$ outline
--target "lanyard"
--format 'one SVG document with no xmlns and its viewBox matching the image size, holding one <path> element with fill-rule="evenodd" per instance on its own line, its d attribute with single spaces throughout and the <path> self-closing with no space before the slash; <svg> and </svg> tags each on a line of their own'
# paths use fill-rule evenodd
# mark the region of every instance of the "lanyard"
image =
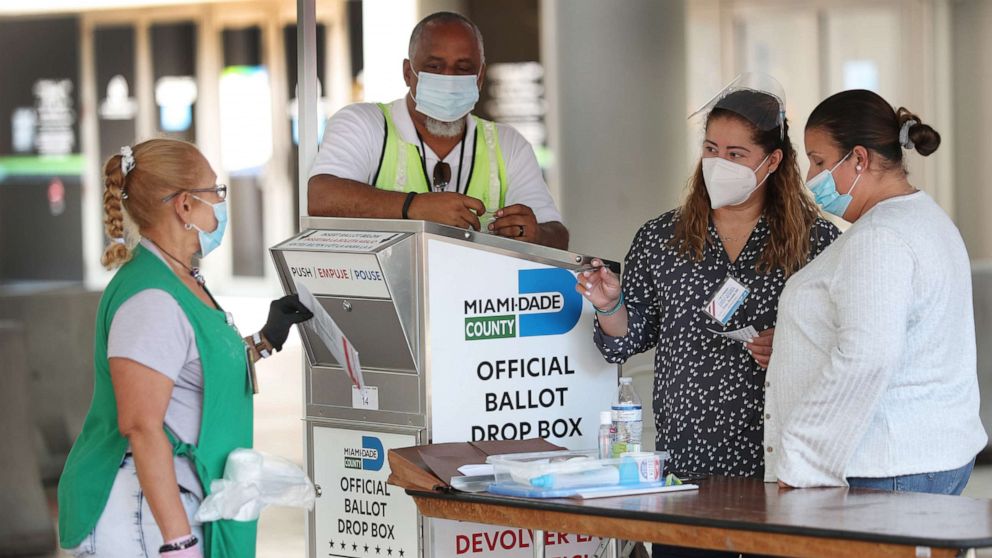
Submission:
<svg viewBox="0 0 992 558">
<path fill-rule="evenodd" d="M 233 315 L 229 312 L 225 311 L 207 288 L 205 284 L 205 280 L 198 267 L 191 267 L 160 247 L 154 240 L 146 239 L 150 242 L 162 253 L 183 267 L 194 279 L 204 291 L 217 310 L 224 312 L 227 324 L 238 331 L 233 319 Z"/>
<path fill-rule="evenodd" d="M 459 166 L 457 175 L 455 193 L 461 189 L 461 177 L 464 159 L 464 152 L 468 126 L 467 119 L 463 133 L 459 156 Z M 426 149 L 422 138 L 415 126 L 415 131 L 421 147 L 420 155 L 424 176 L 431 190 L 434 190 L 432 178 L 427 174 L 426 159 Z M 464 194 L 467 190 L 468 185 L 466 183 L 465 192 L 459 192 Z M 439 160 L 437 164 L 444 162 Z M 473 163 L 474 166 L 474 158 Z"/>
</svg>

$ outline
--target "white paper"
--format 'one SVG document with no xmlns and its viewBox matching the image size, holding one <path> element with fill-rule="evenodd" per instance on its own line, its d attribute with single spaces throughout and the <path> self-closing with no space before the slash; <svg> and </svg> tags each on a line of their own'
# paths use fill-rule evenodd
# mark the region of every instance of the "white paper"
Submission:
<svg viewBox="0 0 992 558">
<path fill-rule="evenodd" d="M 738 341 L 745 343 L 759 335 L 752 325 L 747 327 L 735 330 L 722 332 L 706 328 L 712 333 Z"/>
<path fill-rule="evenodd" d="M 494 475 L 494 466 L 491 464 L 467 464 L 458 468 L 459 472 L 466 476 Z"/>
<path fill-rule="evenodd" d="M 684 484 L 682 485 L 660 486 L 641 488 L 625 488 L 621 486 L 604 489 L 581 489 L 576 492 L 576 497 L 583 499 L 587 499 L 607 497 L 669 492 L 677 492 L 699 489 L 698 485 L 690 484 Z"/>
<path fill-rule="evenodd" d="M 314 316 L 310 325 L 338 363 L 347 373 L 355 386 L 364 391 L 365 387 L 358 352 L 343 333 L 331 317 L 303 283 L 296 282 L 296 287 L 300 302 L 310 310 Z"/>
<path fill-rule="evenodd" d="M 358 409 L 379 410 L 379 405 L 378 388 L 373 386 L 367 386 L 360 388 L 356 386 L 352 386 L 352 407 Z"/>
<path fill-rule="evenodd" d="M 496 220 L 495 211 L 488 211 L 479 216 L 480 223 L 480 227 L 479 232 L 490 234 L 493 232 L 488 229 L 489 224 Z"/>
</svg>

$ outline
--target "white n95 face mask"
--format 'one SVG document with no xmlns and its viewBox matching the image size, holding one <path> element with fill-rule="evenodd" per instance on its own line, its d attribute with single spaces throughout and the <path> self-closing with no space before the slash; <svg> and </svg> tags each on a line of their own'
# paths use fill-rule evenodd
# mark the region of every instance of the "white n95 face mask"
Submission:
<svg viewBox="0 0 992 558">
<path fill-rule="evenodd" d="M 442 122 L 454 122 L 469 114 L 479 99 L 478 75 L 452 75 L 434 74 L 421 71 L 418 75 L 417 91 L 414 99 L 416 103 L 416 111 Z"/>
<path fill-rule="evenodd" d="M 770 156 L 770 153 L 758 166 L 753 169 L 741 164 L 732 162 L 720 157 L 710 157 L 702 159 L 702 168 L 705 185 L 709 195 L 712 209 L 740 204 L 746 201 L 749 197 L 768 177 L 772 173 L 768 173 L 761 183 L 757 182 L 756 171 L 763 166 Z"/>
</svg>

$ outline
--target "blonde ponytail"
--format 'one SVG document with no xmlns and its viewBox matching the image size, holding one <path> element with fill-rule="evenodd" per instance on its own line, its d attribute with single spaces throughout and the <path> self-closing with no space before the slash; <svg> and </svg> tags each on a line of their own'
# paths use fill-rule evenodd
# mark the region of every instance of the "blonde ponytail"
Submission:
<svg viewBox="0 0 992 558">
<path fill-rule="evenodd" d="M 128 245 L 125 233 L 125 209 L 123 203 L 123 196 L 126 177 L 122 171 L 121 165 L 122 155 L 115 155 L 108 160 L 105 169 L 104 213 L 105 234 L 110 241 L 101 258 L 102 265 L 108 269 L 115 269 L 130 260 L 132 252 Z"/>
</svg>

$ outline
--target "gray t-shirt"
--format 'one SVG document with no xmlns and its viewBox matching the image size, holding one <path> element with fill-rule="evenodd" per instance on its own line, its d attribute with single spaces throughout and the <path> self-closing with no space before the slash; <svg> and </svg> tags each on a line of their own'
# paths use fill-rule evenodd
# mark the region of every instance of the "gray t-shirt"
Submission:
<svg viewBox="0 0 992 558">
<path fill-rule="evenodd" d="M 202 414 L 203 382 L 202 367 L 191 324 L 180 306 L 171 295 L 161 289 L 148 289 L 136 293 L 119 307 L 112 321 L 108 337 L 107 358 L 128 358 L 164 375 L 174 382 L 174 386 L 165 416 L 165 424 L 182 441 L 191 444 L 198 442 Z M 202 492 L 193 466 L 185 457 L 175 457 L 175 466 L 178 485 L 202 497 Z M 144 247 L 164 261 L 163 257 L 151 243 L 141 240 Z"/>
</svg>

